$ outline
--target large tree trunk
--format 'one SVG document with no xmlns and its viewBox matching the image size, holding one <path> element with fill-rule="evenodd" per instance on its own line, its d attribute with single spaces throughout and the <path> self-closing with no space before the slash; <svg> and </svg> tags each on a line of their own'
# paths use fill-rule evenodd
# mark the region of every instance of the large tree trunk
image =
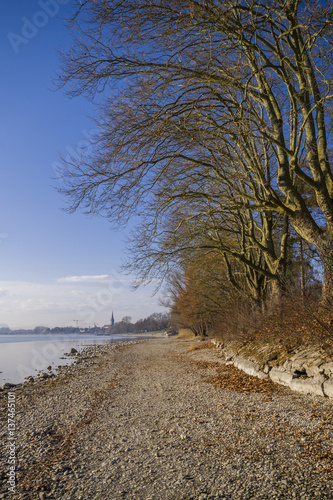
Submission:
<svg viewBox="0 0 333 500">
<path fill-rule="evenodd" d="M 286 280 L 286 258 L 281 258 L 275 263 L 274 274 L 275 272 L 276 279 L 271 280 L 270 292 L 269 299 L 269 305 L 272 309 L 280 306 L 282 300 L 286 293 L 286 289 L 287 285 Z"/>
<path fill-rule="evenodd" d="M 324 268 L 323 282 L 322 297 L 322 301 L 325 303 L 333 306 L 333 251 L 327 254 L 322 257 Z"/>
<path fill-rule="evenodd" d="M 278 308 L 281 304 L 282 301 L 286 294 L 287 290 L 286 267 L 286 259 L 280 258 L 276 263 L 275 269 L 275 273 L 276 279 L 271 280 L 269 297 L 268 306 L 272 309 Z"/>
<path fill-rule="evenodd" d="M 325 240 L 323 240 L 317 245 L 315 245 L 318 251 L 323 264 L 324 271 L 323 274 L 322 301 L 324 303 L 331 305 L 333 305 L 333 234 L 327 230 L 325 236 Z"/>
<path fill-rule="evenodd" d="M 285 294 L 285 286 L 284 282 L 279 279 L 276 279 L 271 281 L 271 290 L 269 303 L 270 307 L 274 309 L 274 308 L 279 307 L 283 298 Z"/>
<path fill-rule="evenodd" d="M 265 294 L 263 289 L 264 281 L 265 280 L 259 279 L 256 283 L 249 286 L 251 294 L 252 304 L 252 310 L 253 312 L 262 314 L 265 312 L 266 300 Z"/>
<path fill-rule="evenodd" d="M 303 299 L 305 296 L 305 291 L 306 287 L 305 282 L 305 275 L 304 260 L 303 241 L 301 237 L 299 241 L 300 243 L 300 279 L 301 295 Z"/>
</svg>

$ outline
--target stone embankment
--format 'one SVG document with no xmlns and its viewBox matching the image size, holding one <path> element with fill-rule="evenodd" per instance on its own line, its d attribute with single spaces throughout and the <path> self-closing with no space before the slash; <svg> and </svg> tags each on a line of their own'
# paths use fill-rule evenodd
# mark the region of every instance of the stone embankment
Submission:
<svg viewBox="0 0 333 500">
<path fill-rule="evenodd" d="M 258 345 L 252 342 L 230 342 L 224 343 L 214 339 L 212 341 L 225 357 L 226 362 L 232 363 L 235 367 L 250 375 L 263 379 L 269 378 L 274 382 L 288 387 L 292 390 L 304 394 L 316 395 L 333 398 L 333 357 L 320 347 L 312 346 L 301 347 L 289 349 L 284 346 L 271 344 L 270 343 Z"/>
</svg>

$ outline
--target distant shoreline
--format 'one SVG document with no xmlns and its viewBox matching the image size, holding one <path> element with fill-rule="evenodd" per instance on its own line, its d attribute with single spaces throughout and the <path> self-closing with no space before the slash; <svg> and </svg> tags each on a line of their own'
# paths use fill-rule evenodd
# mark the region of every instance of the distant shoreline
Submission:
<svg viewBox="0 0 333 500">
<path fill-rule="evenodd" d="M 108 333 L 95 333 L 87 331 L 83 332 L 79 331 L 74 331 L 70 333 L 63 333 L 55 331 L 53 332 L 39 332 L 37 333 L 32 330 L 14 330 L 7 333 L 0 333 L 0 337 L 14 336 L 23 335 L 21 336 L 28 335 L 37 335 L 35 336 L 44 335 L 56 336 L 63 335 L 72 335 L 89 336 L 93 335 L 100 336 L 105 336 L 109 337 L 116 336 L 164 336 L 166 332 L 165 331 L 141 332 L 117 333 L 118 332 Z"/>
</svg>

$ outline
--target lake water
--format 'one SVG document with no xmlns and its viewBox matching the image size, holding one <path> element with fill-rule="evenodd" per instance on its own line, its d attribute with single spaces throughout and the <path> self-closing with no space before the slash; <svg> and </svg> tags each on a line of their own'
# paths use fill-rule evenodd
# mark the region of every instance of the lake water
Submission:
<svg viewBox="0 0 333 500">
<path fill-rule="evenodd" d="M 40 371 L 47 371 L 47 367 L 51 365 L 53 373 L 58 365 L 67 365 L 73 362 L 73 357 L 64 357 L 64 353 L 68 353 L 71 347 L 75 348 L 79 351 L 88 345 L 103 344 L 118 341 L 133 340 L 140 337 L 126 335 L 96 336 L 79 334 L 76 335 L 0 335 L 0 386 L 5 382 L 10 382 L 15 384 L 23 382 L 25 377 L 32 375 L 33 377 Z"/>
</svg>

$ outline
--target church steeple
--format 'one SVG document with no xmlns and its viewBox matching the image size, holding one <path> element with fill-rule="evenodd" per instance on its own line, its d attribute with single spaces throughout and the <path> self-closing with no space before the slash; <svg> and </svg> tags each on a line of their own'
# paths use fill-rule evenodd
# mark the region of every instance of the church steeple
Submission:
<svg viewBox="0 0 333 500">
<path fill-rule="evenodd" d="M 111 327 L 115 326 L 114 325 L 114 315 L 112 310 L 111 323 Z"/>
</svg>

